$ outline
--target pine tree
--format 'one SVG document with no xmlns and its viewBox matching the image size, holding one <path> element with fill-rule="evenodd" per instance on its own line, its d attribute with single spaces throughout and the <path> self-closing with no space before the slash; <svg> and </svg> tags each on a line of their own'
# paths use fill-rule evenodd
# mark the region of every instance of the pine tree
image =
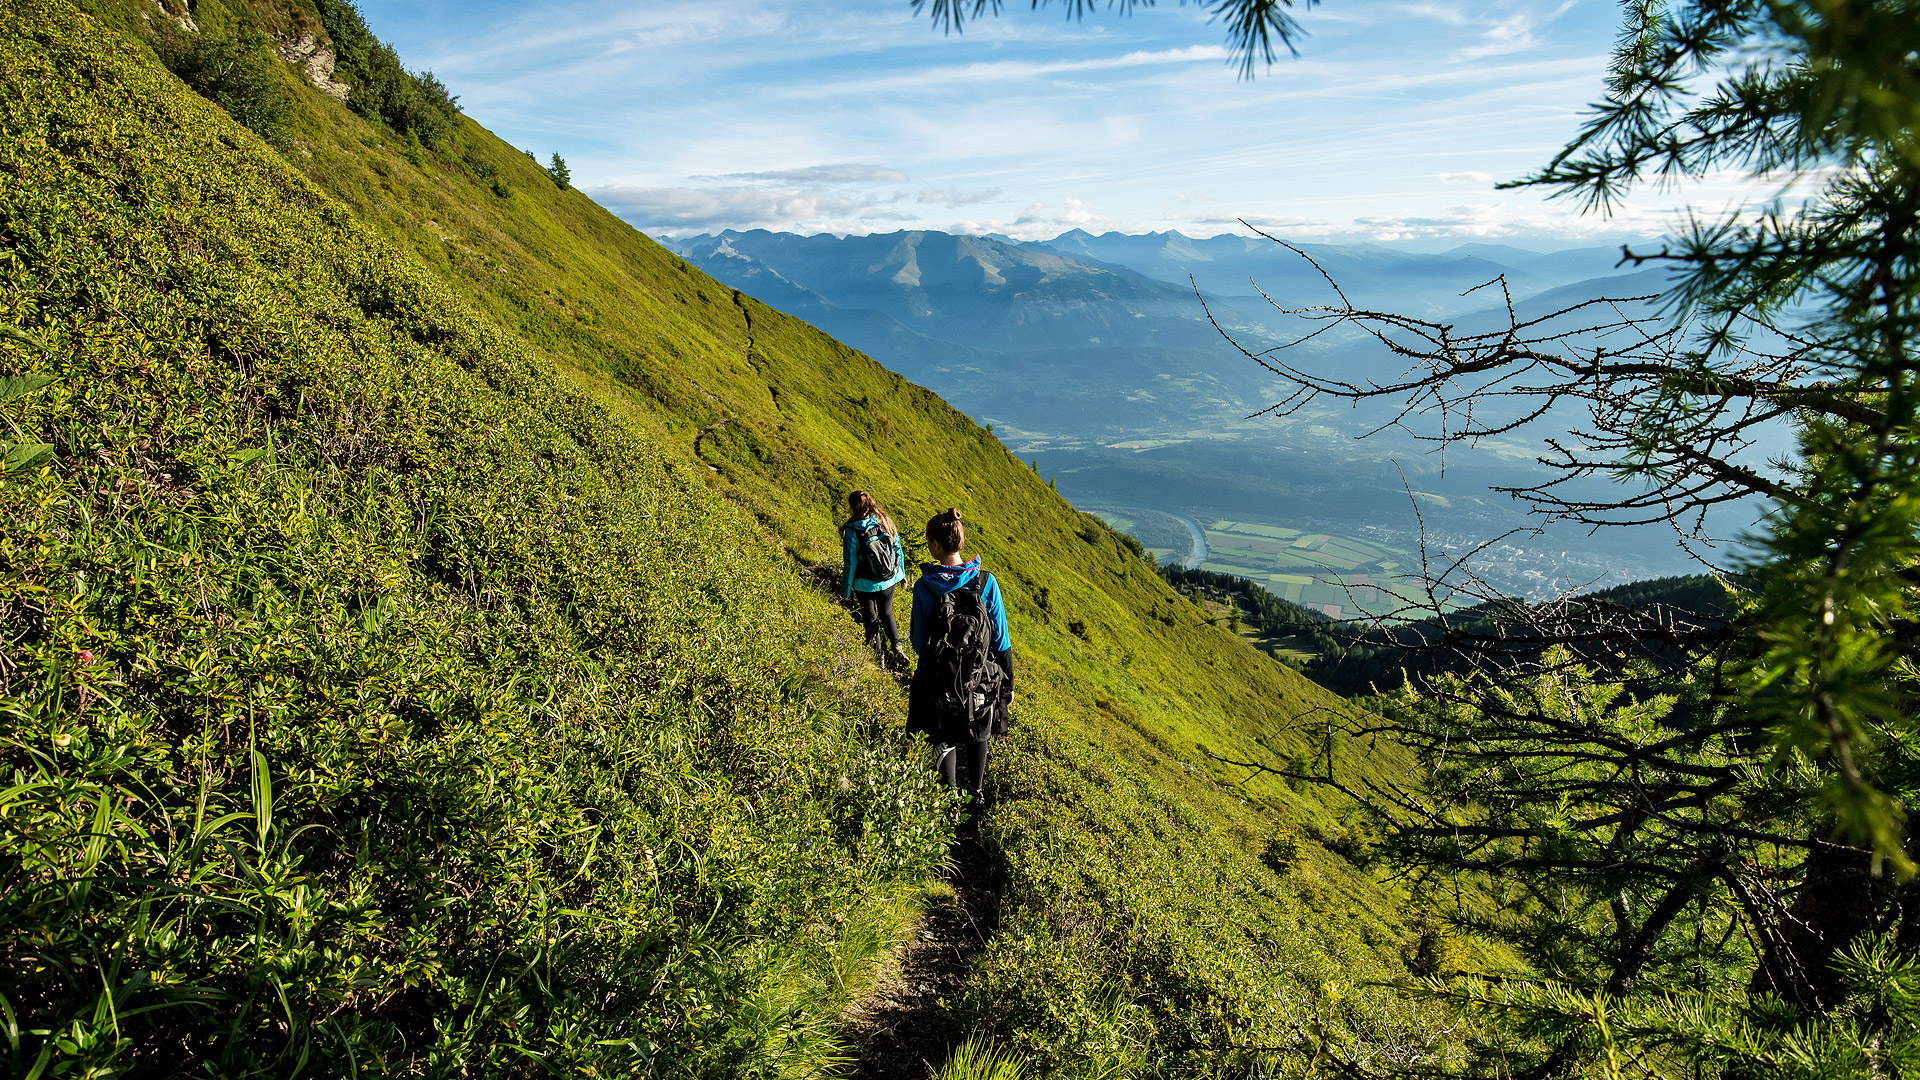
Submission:
<svg viewBox="0 0 1920 1080">
<path fill-rule="evenodd" d="M 563 190 L 569 188 L 570 178 L 570 173 L 562 156 L 556 151 L 552 155 L 547 171 L 555 184 Z"/>
</svg>

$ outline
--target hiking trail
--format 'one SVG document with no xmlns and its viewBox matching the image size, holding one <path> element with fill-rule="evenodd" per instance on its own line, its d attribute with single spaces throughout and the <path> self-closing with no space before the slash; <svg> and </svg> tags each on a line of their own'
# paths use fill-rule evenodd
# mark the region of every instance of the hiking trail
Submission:
<svg viewBox="0 0 1920 1080">
<path fill-rule="evenodd" d="M 993 936 L 998 920 L 999 892 L 992 862 L 980 841 L 977 821 L 969 821 L 958 828 L 944 877 L 952 892 L 936 897 L 884 965 L 877 983 L 849 1006 L 845 1014 L 855 1059 L 841 1074 L 847 1080 L 931 1080 L 945 1063 L 952 1048 L 964 1035 L 951 1018 L 952 1008 L 963 988 L 972 959 Z"/>
<path fill-rule="evenodd" d="M 966 1034 L 950 1019 L 953 1007 L 965 983 L 973 957 L 985 947 L 999 924 L 1000 890 L 996 864 L 981 843 L 978 816 L 958 826 L 941 879 L 947 888 L 936 893 L 903 940 L 882 959 L 874 984 L 846 1007 L 842 1015 L 851 1056 L 849 1062 L 834 1074 L 842 1080 L 931 1080 L 945 1064 L 952 1049 Z M 840 603 L 840 572 L 825 564 L 802 564 L 803 578 Z M 891 673 L 904 692 L 910 688 L 911 674 L 905 670 Z"/>
</svg>

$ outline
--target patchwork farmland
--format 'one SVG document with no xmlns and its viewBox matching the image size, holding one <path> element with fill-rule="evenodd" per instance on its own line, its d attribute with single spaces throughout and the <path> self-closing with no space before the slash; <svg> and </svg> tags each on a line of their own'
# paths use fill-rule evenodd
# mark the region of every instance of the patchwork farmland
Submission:
<svg viewBox="0 0 1920 1080">
<path fill-rule="evenodd" d="M 1244 521 L 1203 519 L 1209 551 L 1203 569 L 1248 578 L 1276 595 L 1337 619 L 1385 613 L 1397 605 L 1389 590 L 1396 588 L 1396 582 L 1416 569 L 1417 558 L 1407 550 L 1349 537 Z"/>
</svg>

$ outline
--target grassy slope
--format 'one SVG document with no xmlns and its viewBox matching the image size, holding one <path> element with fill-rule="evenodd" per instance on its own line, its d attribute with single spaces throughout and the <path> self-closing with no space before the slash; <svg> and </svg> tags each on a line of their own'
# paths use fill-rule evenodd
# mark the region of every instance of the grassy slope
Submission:
<svg viewBox="0 0 1920 1080">
<path fill-rule="evenodd" d="M 783 567 L 734 558 L 755 539 L 720 499 L 443 286 L 149 61 L 60 5 L 28 4 L 0 14 L 0 321 L 29 328 L 46 350 L 8 341 L 0 371 L 55 381 L 2 404 L 10 426 L 55 448 L 51 463 L 0 477 L 0 995 L 8 1002 L 8 1075 L 251 1073 L 629 1072 L 656 1058 L 704 1075 L 792 1071 L 820 1063 L 868 922 L 945 851 L 936 791 L 899 754 L 891 683 L 852 665 L 831 609 Z"/>
<path fill-rule="evenodd" d="M 728 603 L 839 627 L 819 599 L 798 596 L 783 565 L 837 563 L 836 511 L 849 487 L 868 487 L 906 523 L 952 502 L 967 509 L 974 542 L 1007 585 L 1019 647 L 1024 704 L 997 773 L 1003 801 L 989 831 L 1012 871 L 1004 925 L 976 979 L 975 1012 L 1004 1038 L 1020 1039 L 1063 1067 L 1171 1055 L 1225 1067 L 1222 1044 L 1271 1045 L 1292 1036 L 1292 1021 L 1360 1008 L 1374 1034 L 1391 1034 L 1393 1021 L 1373 997 L 1324 993 L 1321 985 L 1390 972 L 1402 932 L 1389 894 L 1312 843 L 1283 878 L 1254 859 L 1275 825 L 1292 818 L 1334 835 L 1339 808 L 1281 787 L 1235 790 L 1199 748 L 1266 757 L 1313 750 L 1312 713 L 1337 702 L 1237 641 L 1171 592 L 1105 529 L 1071 509 L 987 435 L 935 397 L 805 326 L 710 281 L 583 198 L 555 188 L 532 162 L 468 122 L 452 143 L 412 164 L 399 141 L 309 88 L 297 87 L 303 105 L 285 155 L 343 207 L 322 227 L 350 234 L 362 226 L 412 255 L 421 275 L 449 288 L 511 353 L 527 348 L 565 373 L 659 454 L 748 513 L 749 533 L 732 532 L 728 514 L 696 500 L 665 516 L 671 533 L 700 537 Z M 203 1 L 195 16 L 209 26 L 233 15 L 270 21 L 285 17 Z M 500 169 L 512 191 L 502 198 L 481 181 L 476 162 Z M 228 129 L 226 154 L 259 159 L 247 136 Z M 126 7 L 100 2 L 96 8 L 131 25 Z"/>
</svg>

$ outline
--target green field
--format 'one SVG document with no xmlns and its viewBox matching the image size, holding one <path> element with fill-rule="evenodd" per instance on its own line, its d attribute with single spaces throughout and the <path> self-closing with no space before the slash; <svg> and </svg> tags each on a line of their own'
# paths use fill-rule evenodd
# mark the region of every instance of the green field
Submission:
<svg viewBox="0 0 1920 1080">
<path fill-rule="evenodd" d="M 1410 551 L 1354 537 L 1302 531 L 1272 524 L 1223 519 L 1204 520 L 1209 551 L 1203 569 L 1240 576 L 1260 584 L 1278 596 L 1337 618 L 1385 614 L 1398 605 L 1392 593 L 1400 579 L 1399 572 L 1412 562 Z"/>
</svg>

